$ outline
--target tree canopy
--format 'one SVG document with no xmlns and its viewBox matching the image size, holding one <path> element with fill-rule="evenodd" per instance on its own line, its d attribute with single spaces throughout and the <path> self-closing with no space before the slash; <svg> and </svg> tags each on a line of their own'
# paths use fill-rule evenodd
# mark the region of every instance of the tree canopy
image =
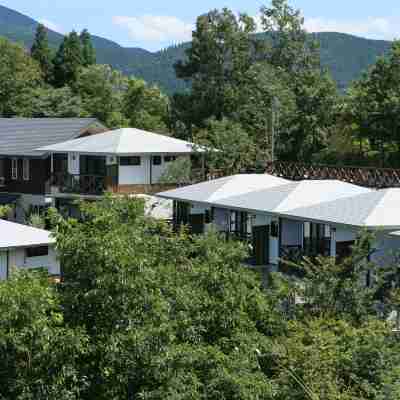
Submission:
<svg viewBox="0 0 400 400">
<path fill-rule="evenodd" d="M 99 202 L 81 204 L 82 221 L 64 219 L 53 210 L 50 216 L 64 273 L 63 282 L 52 284 L 41 273 L 13 272 L 10 280 L 0 282 L 0 396 L 9 399 L 31 398 L 80 399 L 138 398 L 163 399 L 299 399 L 396 399 L 399 394 L 400 343 L 388 324 L 380 318 L 372 306 L 376 290 L 363 290 L 355 262 L 363 254 L 364 244 L 360 242 L 352 257 L 335 266 L 329 258 L 303 264 L 304 286 L 280 275 L 274 275 L 269 289 L 263 289 L 258 273 L 242 264 L 246 248 L 238 241 L 226 241 L 213 231 L 204 236 L 190 236 L 184 229 L 175 234 L 167 224 L 144 215 L 144 203 L 140 200 L 108 196 Z M 296 304 L 288 301 L 296 293 L 305 300 Z"/>
</svg>

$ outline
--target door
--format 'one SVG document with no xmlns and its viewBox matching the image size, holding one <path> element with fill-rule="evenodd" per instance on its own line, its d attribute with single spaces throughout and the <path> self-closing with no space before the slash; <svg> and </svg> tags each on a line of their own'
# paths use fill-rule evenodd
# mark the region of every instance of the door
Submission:
<svg viewBox="0 0 400 400">
<path fill-rule="evenodd" d="M 269 258 L 269 226 L 257 226 L 253 228 L 253 243 L 255 262 L 257 266 L 267 265 Z"/>
<path fill-rule="evenodd" d="M 0 252 L 0 280 L 4 280 L 8 278 L 8 257 L 7 252 Z"/>
<path fill-rule="evenodd" d="M 191 229 L 191 233 L 194 234 L 202 234 L 204 233 L 205 219 L 204 214 L 191 214 L 189 217 L 189 224 Z"/>
<path fill-rule="evenodd" d="M 280 229 L 278 220 L 274 220 L 276 221 L 271 221 L 271 224 L 269 232 L 269 264 L 278 265 L 279 263 L 279 255 L 280 257 L 279 250 L 279 236 L 280 234 L 279 229 Z"/>
<path fill-rule="evenodd" d="M 68 156 L 68 170 L 69 174 L 74 175 L 79 175 L 80 173 L 80 157 L 78 154 L 74 153 L 69 153 Z"/>
</svg>

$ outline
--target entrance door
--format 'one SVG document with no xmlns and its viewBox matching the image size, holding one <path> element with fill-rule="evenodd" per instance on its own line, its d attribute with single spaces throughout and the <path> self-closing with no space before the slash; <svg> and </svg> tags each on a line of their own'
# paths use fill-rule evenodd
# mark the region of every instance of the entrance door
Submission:
<svg viewBox="0 0 400 400">
<path fill-rule="evenodd" d="M 191 214 L 189 217 L 189 224 L 191 229 L 191 233 L 194 234 L 202 234 L 204 233 L 204 229 L 205 221 L 204 214 Z"/>
<path fill-rule="evenodd" d="M 0 252 L 0 280 L 6 280 L 8 276 L 8 260 L 7 253 L 5 252 Z"/>
<path fill-rule="evenodd" d="M 269 234 L 269 264 L 276 265 L 280 264 L 279 263 L 279 255 L 280 257 L 279 250 L 279 221 L 275 220 L 271 221 L 271 222 Z"/>
<path fill-rule="evenodd" d="M 253 229 L 253 246 L 254 250 L 255 262 L 257 266 L 267 265 L 269 258 L 269 226 L 254 226 Z"/>
</svg>

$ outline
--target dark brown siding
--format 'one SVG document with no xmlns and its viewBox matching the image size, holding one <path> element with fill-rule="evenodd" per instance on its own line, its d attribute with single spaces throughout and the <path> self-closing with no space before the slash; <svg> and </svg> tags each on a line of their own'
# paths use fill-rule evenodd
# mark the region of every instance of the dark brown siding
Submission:
<svg viewBox="0 0 400 400">
<path fill-rule="evenodd" d="M 5 158 L 5 177 L 6 181 L 5 186 L 0 188 L 1 192 L 30 194 L 36 194 L 40 195 L 45 193 L 45 182 L 49 179 L 50 169 L 50 158 L 44 159 L 30 158 L 30 179 L 26 181 L 23 178 L 23 160 L 20 156 L 18 159 L 18 177 L 15 181 L 11 179 L 11 158 Z"/>
</svg>

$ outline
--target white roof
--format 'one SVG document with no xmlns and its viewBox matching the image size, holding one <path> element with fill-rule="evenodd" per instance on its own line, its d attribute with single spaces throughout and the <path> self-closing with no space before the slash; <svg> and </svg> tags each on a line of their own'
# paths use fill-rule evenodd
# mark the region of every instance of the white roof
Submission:
<svg viewBox="0 0 400 400">
<path fill-rule="evenodd" d="M 246 196 L 246 194 L 262 189 L 268 189 L 283 185 L 287 185 L 290 181 L 267 174 L 240 174 L 205 182 L 168 191 L 160 193 L 156 196 L 181 201 L 196 202 L 210 204 L 221 203 L 222 200 L 233 196 L 241 195 Z"/>
<path fill-rule="evenodd" d="M 396 230 L 400 229 L 400 188 L 393 188 L 391 189 L 370 191 L 366 193 L 346 198 L 343 198 L 322 203 L 312 207 L 302 207 L 297 209 L 291 210 L 290 214 L 303 218 L 327 221 L 335 223 L 370 228 L 380 228 L 386 230 Z"/>
<path fill-rule="evenodd" d="M 132 128 L 123 128 L 64 142 L 36 149 L 37 151 L 53 153 L 66 153 L 73 152 L 87 154 L 121 155 L 120 156 L 152 154 L 188 154 L 197 151 L 203 151 L 199 148 L 194 148 L 195 144 L 163 135 Z"/>
<path fill-rule="evenodd" d="M 15 223 L 0 219 L 0 249 L 6 249 L 22 247 L 30 247 L 54 244 L 56 240 L 51 236 L 51 232 L 41 229 Z"/>
<path fill-rule="evenodd" d="M 292 182 L 272 188 L 260 189 L 244 194 L 240 194 L 228 197 L 218 202 L 220 206 L 258 211 L 270 213 L 285 214 L 292 210 L 305 207 L 310 207 L 325 202 L 349 197 L 371 192 L 372 190 L 336 180 L 305 180 L 307 181 Z"/>
<path fill-rule="evenodd" d="M 335 180 L 309 180 L 297 182 L 293 182 L 271 176 L 267 175 L 237 175 L 161 193 L 158 196 L 175 200 L 206 203 L 219 207 L 257 212 L 263 212 L 301 219 L 355 226 L 359 227 L 378 228 L 395 231 L 400 229 L 400 189 L 374 190 Z"/>
</svg>

